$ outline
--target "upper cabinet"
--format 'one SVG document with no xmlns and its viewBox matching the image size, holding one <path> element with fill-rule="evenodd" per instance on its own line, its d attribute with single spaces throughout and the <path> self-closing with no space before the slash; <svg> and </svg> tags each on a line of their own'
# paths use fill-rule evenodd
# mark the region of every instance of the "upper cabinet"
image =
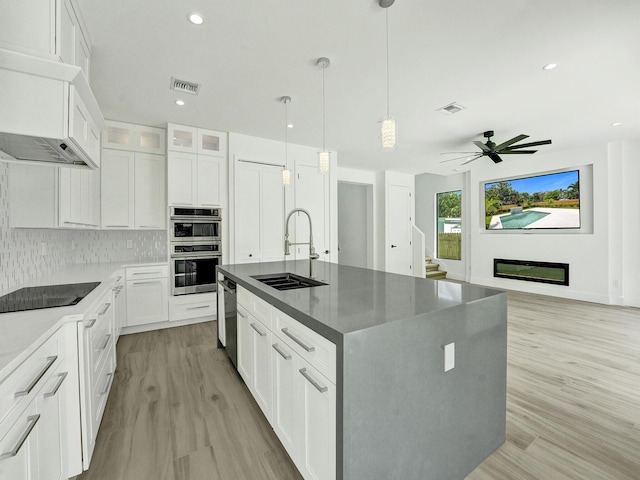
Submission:
<svg viewBox="0 0 640 480">
<path fill-rule="evenodd" d="M 160 128 L 144 126 L 112 121 L 107 121 L 107 129 L 102 136 L 102 147 L 105 148 L 125 150 L 127 151 L 160 154 L 165 154 L 165 130 Z"/>
<path fill-rule="evenodd" d="M 226 133 L 172 124 L 168 124 L 167 132 L 168 164 L 168 195 L 169 205 L 188 206 L 223 206 L 226 202 L 227 180 L 227 137 Z"/>
<path fill-rule="evenodd" d="M 102 229 L 164 229 L 166 225 L 166 182 L 165 129 L 157 128 L 112 121 L 108 121 L 106 130 L 102 136 L 102 146 L 101 191 Z"/>
<path fill-rule="evenodd" d="M 186 126 L 172 124 L 168 124 L 168 150 L 177 152 L 192 153 L 200 155 L 208 155 L 226 157 L 227 153 L 227 133 Z"/>
<path fill-rule="evenodd" d="M 88 82 L 89 78 L 91 49 L 79 8 L 74 0 L 23 0 L 3 2 L 0 18 L 0 47 L 25 53 L 58 60 L 64 63 L 79 66 Z"/>
</svg>

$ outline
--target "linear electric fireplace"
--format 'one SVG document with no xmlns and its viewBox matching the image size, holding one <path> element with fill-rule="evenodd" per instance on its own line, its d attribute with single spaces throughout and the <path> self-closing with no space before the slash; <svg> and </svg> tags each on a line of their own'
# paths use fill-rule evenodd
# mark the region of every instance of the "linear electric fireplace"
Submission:
<svg viewBox="0 0 640 480">
<path fill-rule="evenodd" d="M 520 280 L 569 286 L 569 264 L 533 261 L 529 261 L 505 259 L 494 259 L 494 277 L 506 278 Z"/>
</svg>

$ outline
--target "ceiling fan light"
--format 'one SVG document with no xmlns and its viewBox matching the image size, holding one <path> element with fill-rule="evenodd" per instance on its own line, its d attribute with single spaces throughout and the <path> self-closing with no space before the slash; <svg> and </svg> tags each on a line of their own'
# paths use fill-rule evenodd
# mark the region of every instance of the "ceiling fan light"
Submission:
<svg viewBox="0 0 640 480">
<path fill-rule="evenodd" d="M 325 150 L 323 151 L 318 152 L 318 164 L 319 170 L 321 173 L 325 173 L 329 171 L 330 165 L 330 152 Z"/>
<path fill-rule="evenodd" d="M 390 151 L 395 149 L 397 145 L 398 138 L 397 123 L 395 119 L 391 117 L 387 117 L 380 122 L 381 134 L 381 146 L 383 151 Z"/>
</svg>

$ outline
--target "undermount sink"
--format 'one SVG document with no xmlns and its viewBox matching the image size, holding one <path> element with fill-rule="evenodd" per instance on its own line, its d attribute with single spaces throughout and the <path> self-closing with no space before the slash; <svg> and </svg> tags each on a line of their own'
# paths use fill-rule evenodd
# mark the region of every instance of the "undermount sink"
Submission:
<svg viewBox="0 0 640 480">
<path fill-rule="evenodd" d="M 257 275 L 251 277 L 267 285 L 280 291 L 314 287 L 319 286 L 328 285 L 328 284 L 312 279 L 300 276 L 289 272 L 280 273 Z"/>
</svg>

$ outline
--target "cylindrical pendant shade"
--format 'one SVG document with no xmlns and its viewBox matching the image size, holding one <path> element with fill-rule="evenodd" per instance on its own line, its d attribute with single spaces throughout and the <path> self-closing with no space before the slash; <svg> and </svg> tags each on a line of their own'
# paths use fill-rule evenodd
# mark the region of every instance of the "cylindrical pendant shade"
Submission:
<svg viewBox="0 0 640 480">
<path fill-rule="evenodd" d="M 325 173 L 329 171 L 330 165 L 330 152 L 328 151 L 322 151 L 318 152 L 318 162 L 319 170 L 321 173 Z"/>
<path fill-rule="evenodd" d="M 397 123 L 395 119 L 391 117 L 387 117 L 380 122 L 381 126 L 381 142 L 382 150 L 391 150 L 395 149 L 398 140 Z"/>
<path fill-rule="evenodd" d="M 282 172 L 282 179 L 283 185 L 290 185 L 290 183 L 291 173 L 289 169 L 284 169 Z"/>
</svg>

